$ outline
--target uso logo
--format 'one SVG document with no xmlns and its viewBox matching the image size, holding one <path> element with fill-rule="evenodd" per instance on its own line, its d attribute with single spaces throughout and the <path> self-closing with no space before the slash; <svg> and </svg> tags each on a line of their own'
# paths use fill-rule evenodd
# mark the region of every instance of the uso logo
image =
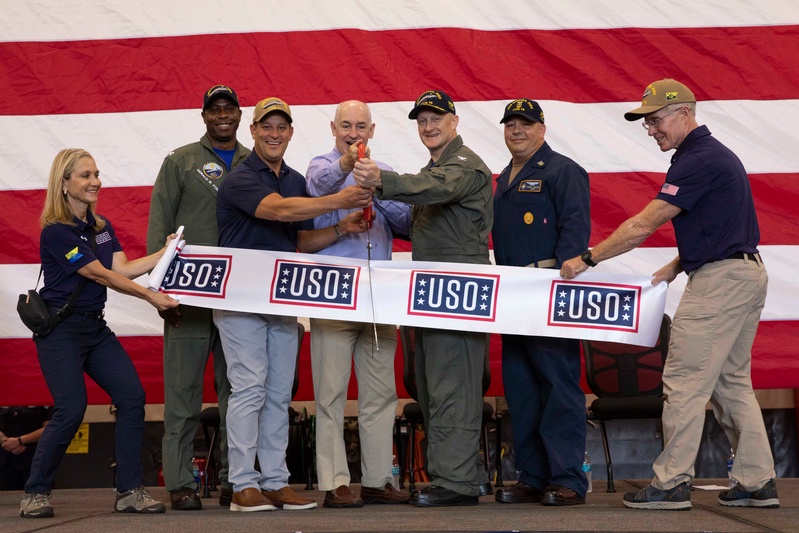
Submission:
<svg viewBox="0 0 799 533">
<path fill-rule="evenodd" d="M 560 280 L 552 282 L 549 304 L 548 326 L 580 327 L 638 332 L 641 287 L 606 283 L 592 283 Z"/>
<path fill-rule="evenodd" d="M 277 260 L 271 285 L 270 302 L 275 303 L 322 307 L 331 307 L 349 309 L 355 309 L 357 304 L 357 284 L 360 273 L 360 267 L 351 267 L 284 260 Z"/>
<path fill-rule="evenodd" d="M 408 310 L 408 315 L 436 316 L 440 317 L 487 321 L 495 321 L 499 275 L 481 275 L 461 273 L 447 273 L 436 271 L 415 271 L 411 272 L 411 283 Z"/>
<path fill-rule="evenodd" d="M 176 256 L 169 268 L 162 284 L 162 289 L 169 294 L 181 294 L 225 298 L 225 289 L 229 278 L 232 256 L 218 255 L 196 255 L 190 254 Z"/>
</svg>

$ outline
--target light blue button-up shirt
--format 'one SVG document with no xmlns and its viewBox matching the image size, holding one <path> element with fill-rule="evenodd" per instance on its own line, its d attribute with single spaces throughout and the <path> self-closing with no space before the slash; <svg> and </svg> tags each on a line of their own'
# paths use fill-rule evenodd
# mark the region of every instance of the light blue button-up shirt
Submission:
<svg viewBox="0 0 799 533">
<path fill-rule="evenodd" d="M 373 246 L 371 258 L 377 260 L 391 259 L 393 237 L 392 233 L 405 236 L 410 234 L 411 210 L 410 205 L 400 202 L 374 198 L 373 210 L 376 214 L 373 226 L 368 232 Z M 346 187 L 356 184 L 352 173 L 344 174 L 339 164 L 342 154 L 335 148 L 330 152 L 312 159 L 306 172 L 307 190 L 309 196 L 316 197 L 335 193 Z M 348 234 L 340 238 L 332 244 L 315 253 L 325 255 L 367 259 L 367 232 L 357 234 Z M 340 209 L 314 218 L 314 228 L 319 230 L 336 224 L 354 210 Z M 393 170 L 389 166 L 376 161 L 378 167 L 384 170 Z"/>
</svg>

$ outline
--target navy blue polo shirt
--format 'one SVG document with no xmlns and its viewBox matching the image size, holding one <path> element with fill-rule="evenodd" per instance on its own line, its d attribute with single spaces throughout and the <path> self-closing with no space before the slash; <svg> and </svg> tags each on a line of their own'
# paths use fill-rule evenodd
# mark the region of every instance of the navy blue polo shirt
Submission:
<svg viewBox="0 0 799 533">
<path fill-rule="evenodd" d="M 313 230 L 313 219 L 298 222 L 286 222 L 257 218 L 254 214 L 261 201 L 270 194 L 277 193 L 284 197 L 307 197 L 305 178 L 298 172 L 289 167 L 283 161 L 278 177 L 253 150 L 249 156 L 229 173 L 219 190 L 217 196 L 217 219 L 219 231 L 219 246 L 224 247 L 277 251 L 296 252 L 298 230 Z"/>
<path fill-rule="evenodd" d="M 674 154 L 664 184 L 656 198 L 665 201 L 683 210 L 672 219 L 682 268 L 688 273 L 699 268 L 707 263 L 724 259 L 737 252 L 756 253 L 760 237 L 759 228 L 748 176 L 741 161 L 733 152 L 713 137 L 706 126 L 701 126 L 689 133 Z"/>
<path fill-rule="evenodd" d="M 50 225 L 43 229 L 40 238 L 40 254 L 44 275 L 44 286 L 39 293 L 49 306 L 60 308 L 64 306 L 82 278 L 77 272 L 81 268 L 98 259 L 106 269 L 112 269 L 113 253 L 123 251 L 110 222 L 106 219 L 106 226 L 95 235 L 96 251 L 93 252 L 90 242 L 91 228 L 96 222 L 90 211 L 87 215 L 88 224 L 74 217 L 75 226 L 59 223 Z M 74 307 L 75 310 L 92 312 L 102 310 L 107 299 L 107 287 L 90 280 L 83 289 Z"/>
</svg>

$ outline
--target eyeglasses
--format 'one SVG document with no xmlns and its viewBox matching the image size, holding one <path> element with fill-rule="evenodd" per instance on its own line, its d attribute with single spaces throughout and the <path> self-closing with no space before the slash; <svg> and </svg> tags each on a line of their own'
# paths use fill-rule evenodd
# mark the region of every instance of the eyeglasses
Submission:
<svg viewBox="0 0 799 533">
<path fill-rule="evenodd" d="M 658 128 L 662 121 L 667 117 L 679 111 L 686 107 L 680 107 L 661 117 L 651 118 L 649 120 L 645 120 L 642 124 L 642 127 L 648 131 L 651 128 Z"/>
</svg>

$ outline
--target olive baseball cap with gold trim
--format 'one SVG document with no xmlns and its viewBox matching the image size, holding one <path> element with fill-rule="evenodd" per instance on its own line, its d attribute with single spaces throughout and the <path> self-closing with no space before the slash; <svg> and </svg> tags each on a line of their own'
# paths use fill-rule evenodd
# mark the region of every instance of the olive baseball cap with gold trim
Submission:
<svg viewBox="0 0 799 533">
<path fill-rule="evenodd" d="M 278 97 L 269 97 L 258 102 L 255 107 L 252 123 L 255 124 L 262 120 L 264 117 L 273 112 L 281 112 L 286 116 L 289 123 L 293 122 L 289 105 Z"/>
<path fill-rule="evenodd" d="M 632 110 L 624 114 L 624 118 L 629 121 L 634 121 L 648 114 L 653 113 L 671 104 L 684 103 L 695 103 L 696 99 L 691 90 L 681 83 L 675 80 L 666 78 L 652 83 L 647 86 L 642 97 L 641 107 Z"/>
</svg>

